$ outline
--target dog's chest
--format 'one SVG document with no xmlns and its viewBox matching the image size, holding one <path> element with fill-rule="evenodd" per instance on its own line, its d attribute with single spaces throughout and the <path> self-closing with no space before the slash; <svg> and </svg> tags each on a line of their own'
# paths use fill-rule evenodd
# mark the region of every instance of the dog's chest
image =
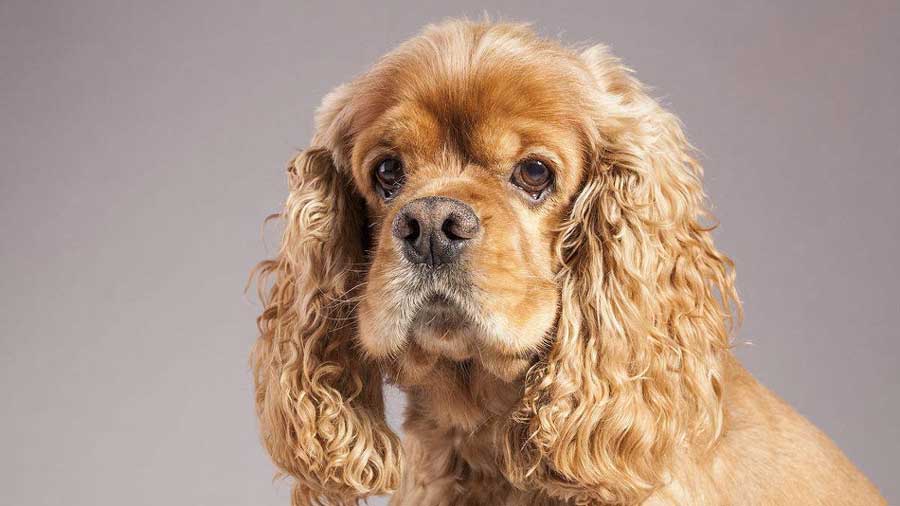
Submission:
<svg viewBox="0 0 900 506">
<path fill-rule="evenodd" d="M 431 391 L 427 396 L 411 395 L 407 416 L 405 445 L 408 463 L 404 484 L 392 500 L 391 506 L 565 506 L 569 504 L 548 497 L 537 491 L 522 491 L 512 486 L 501 471 L 498 438 L 502 432 L 507 413 L 498 414 L 457 397 L 457 402 L 466 403 L 466 407 L 449 404 L 446 390 L 442 398 Z M 495 399 L 495 406 L 509 405 Z M 474 410 L 464 417 L 466 409 Z"/>
</svg>

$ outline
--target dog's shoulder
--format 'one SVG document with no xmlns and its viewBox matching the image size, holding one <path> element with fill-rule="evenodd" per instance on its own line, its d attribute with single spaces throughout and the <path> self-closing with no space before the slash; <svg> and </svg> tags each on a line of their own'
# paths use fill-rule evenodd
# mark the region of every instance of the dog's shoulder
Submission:
<svg viewBox="0 0 900 506">
<path fill-rule="evenodd" d="M 709 473 L 724 498 L 738 492 L 741 497 L 731 497 L 732 504 L 838 504 L 855 505 L 886 504 L 874 485 L 855 467 L 838 447 L 820 430 L 757 380 L 735 359 L 729 361 L 724 389 L 725 411 L 725 425 L 723 435 L 710 456 Z"/>
</svg>

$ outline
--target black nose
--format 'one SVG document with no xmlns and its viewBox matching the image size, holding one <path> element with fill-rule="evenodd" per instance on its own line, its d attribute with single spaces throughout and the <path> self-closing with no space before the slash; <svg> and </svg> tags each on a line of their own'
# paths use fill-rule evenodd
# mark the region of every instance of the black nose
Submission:
<svg viewBox="0 0 900 506">
<path fill-rule="evenodd" d="M 477 235 L 480 229 L 479 220 L 472 208 L 458 200 L 446 197 L 433 196 L 416 199 L 403 206 L 399 211 L 392 224 L 392 234 L 400 240 L 402 253 L 407 260 L 413 263 L 433 266 L 450 263 L 457 260 L 469 241 Z"/>
</svg>

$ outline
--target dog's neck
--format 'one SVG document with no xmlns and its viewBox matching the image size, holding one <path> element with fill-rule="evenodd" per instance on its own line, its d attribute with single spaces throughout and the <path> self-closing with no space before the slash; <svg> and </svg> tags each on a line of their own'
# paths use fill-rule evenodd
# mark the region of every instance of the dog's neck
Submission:
<svg viewBox="0 0 900 506">
<path fill-rule="evenodd" d="M 408 356 L 396 364 L 392 375 L 399 385 L 409 396 L 404 425 L 407 464 L 403 487 L 413 487 L 401 494 L 405 499 L 397 503 L 403 506 L 419 504 L 422 499 L 416 484 L 432 483 L 424 489 L 447 487 L 440 492 L 446 501 L 440 504 L 526 504 L 549 506 L 568 504 L 547 497 L 540 491 L 524 491 L 516 489 L 504 477 L 498 465 L 499 460 L 497 439 L 520 399 L 524 385 L 524 370 L 519 377 L 508 381 L 496 375 L 477 358 L 460 362 L 442 358 L 418 356 L 419 363 L 413 363 Z"/>
<path fill-rule="evenodd" d="M 409 406 L 407 424 L 426 422 L 434 428 L 467 436 L 484 429 L 492 422 L 508 417 L 521 396 L 523 381 L 519 378 L 508 381 L 495 375 L 476 359 L 457 362 L 441 358 L 435 361 L 429 372 L 414 384 L 400 384 L 401 388 L 408 394 Z"/>
<path fill-rule="evenodd" d="M 411 336 L 403 352 L 383 365 L 390 382 L 399 386 L 408 395 L 409 405 L 406 425 L 427 421 L 430 426 L 449 432 L 456 432 L 469 436 L 496 418 L 509 416 L 521 397 L 525 374 L 532 363 L 532 359 L 515 356 L 504 356 L 477 346 L 474 339 L 469 340 L 464 349 L 446 353 L 447 346 L 440 347 L 427 344 L 437 336 Z"/>
</svg>

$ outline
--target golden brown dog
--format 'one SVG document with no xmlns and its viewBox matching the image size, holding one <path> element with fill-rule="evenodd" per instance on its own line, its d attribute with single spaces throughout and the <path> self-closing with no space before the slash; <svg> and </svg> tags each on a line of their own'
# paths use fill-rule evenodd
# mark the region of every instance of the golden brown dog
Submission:
<svg viewBox="0 0 900 506">
<path fill-rule="evenodd" d="M 731 356 L 728 337 L 738 308 L 731 261 L 713 246 L 698 165 L 676 119 L 649 96 L 627 70 L 601 46 L 578 52 L 536 37 L 523 25 L 453 22 L 432 26 L 382 59 L 368 72 L 329 94 L 322 103 L 312 144 L 289 166 L 290 192 L 283 215 L 286 223 L 279 254 L 259 267 L 265 309 L 259 320 L 260 336 L 252 356 L 263 442 L 277 465 L 294 479 L 294 504 L 351 504 L 370 495 L 393 493 L 393 506 L 481 505 L 884 504 L 877 491 L 823 434 L 754 380 Z M 399 385 L 409 397 L 403 444 L 384 422 L 382 378 Z"/>
</svg>

